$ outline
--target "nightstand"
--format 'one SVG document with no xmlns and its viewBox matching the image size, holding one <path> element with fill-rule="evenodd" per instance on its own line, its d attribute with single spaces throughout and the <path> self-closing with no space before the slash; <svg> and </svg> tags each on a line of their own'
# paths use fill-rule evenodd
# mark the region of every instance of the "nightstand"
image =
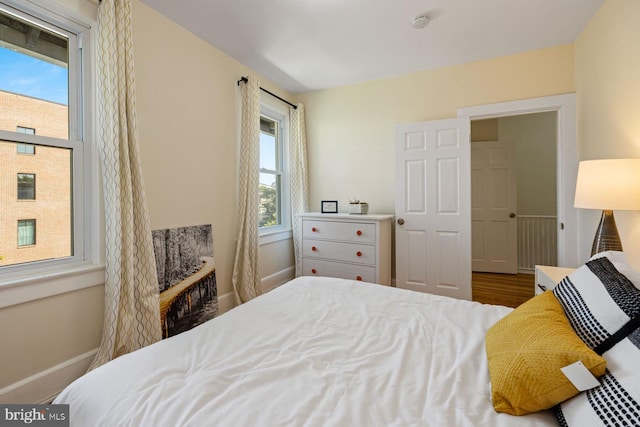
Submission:
<svg viewBox="0 0 640 427">
<path fill-rule="evenodd" d="M 563 278 L 575 271 L 575 268 L 569 268 L 541 265 L 535 265 L 535 296 L 544 292 L 544 291 L 553 289 Z"/>
</svg>

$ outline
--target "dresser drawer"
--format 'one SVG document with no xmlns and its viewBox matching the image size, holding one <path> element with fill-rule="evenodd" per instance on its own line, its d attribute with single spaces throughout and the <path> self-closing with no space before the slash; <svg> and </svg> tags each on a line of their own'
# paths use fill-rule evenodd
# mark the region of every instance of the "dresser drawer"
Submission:
<svg viewBox="0 0 640 427">
<path fill-rule="evenodd" d="M 303 264 L 302 268 L 304 276 L 321 276 L 334 277 L 371 282 L 375 282 L 375 267 L 371 267 L 360 265 L 348 264 L 317 259 L 307 258 L 303 258 Z"/>
<path fill-rule="evenodd" d="M 303 233 L 303 237 L 318 239 L 339 240 L 343 241 L 369 243 L 374 244 L 376 241 L 376 226 L 372 223 L 367 223 L 315 220 L 305 219 L 302 221 Z"/>
<path fill-rule="evenodd" d="M 375 246 L 362 244 L 337 242 L 311 239 L 303 239 L 303 256 L 343 261 L 371 265 L 376 265 L 376 253 Z"/>
</svg>

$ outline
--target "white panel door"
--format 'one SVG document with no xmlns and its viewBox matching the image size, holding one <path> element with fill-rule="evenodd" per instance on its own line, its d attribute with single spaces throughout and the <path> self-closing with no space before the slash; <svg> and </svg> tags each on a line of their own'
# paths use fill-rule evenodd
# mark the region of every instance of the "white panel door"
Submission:
<svg viewBox="0 0 640 427">
<path fill-rule="evenodd" d="M 470 123 L 468 118 L 453 119 L 398 125 L 396 132 L 396 287 L 466 299 L 471 299 L 470 145 L 469 141 Z"/>
<path fill-rule="evenodd" d="M 516 173 L 513 142 L 505 141 L 484 141 L 471 143 L 472 256 L 472 271 L 517 274 L 517 262 Z"/>
</svg>

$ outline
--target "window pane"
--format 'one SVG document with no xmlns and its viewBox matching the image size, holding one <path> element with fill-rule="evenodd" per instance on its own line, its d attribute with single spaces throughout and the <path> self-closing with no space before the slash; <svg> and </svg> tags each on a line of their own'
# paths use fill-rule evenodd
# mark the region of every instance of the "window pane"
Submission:
<svg viewBox="0 0 640 427">
<path fill-rule="evenodd" d="M 29 219 L 27 220 L 18 220 L 18 246 L 24 246 L 35 245 L 35 219 Z"/>
<path fill-rule="evenodd" d="M 69 134 L 68 101 L 69 85 L 68 81 L 69 47 L 68 39 L 45 28 L 17 17 L 0 12 L 0 77 L 0 129 L 15 132 L 32 134 L 67 139 Z"/>
<path fill-rule="evenodd" d="M 17 132 L 20 133 L 34 135 L 35 133 L 35 129 L 31 128 L 24 127 L 20 126 L 17 126 Z"/>
<path fill-rule="evenodd" d="M 35 200 L 35 174 L 29 174 L 19 173 L 17 181 L 18 183 L 18 200 Z"/>
<path fill-rule="evenodd" d="M 281 224 L 280 211 L 280 176 L 275 174 L 261 173 L 260 176 L 260 202 L 259 223 L 259 227 L 267 227 Z"/>
<path fill-rule="evenodd" d="M 0 141 L 0 183 L 8 183 L 0 188 L 0 266 L 4 266 L 34 261 L 72 256 L 72 187 L 71 183 L 72 149 L 38 145 L 33 155 L 20 154 L 16 142 Z M 36 222 L 38 227 L 38 242 L 29 239 L 35 239 L 35 226 Z M 24 202 L 24 197 L 32 196 L 32 201 Z M 33 221 L 32 225 L 21 221 Z M 36 193 L 36 176 L 38 188 Z"/>
<path fill-rule="evenodd" d="M 35 146 L 27 144 L 16 144 L 17 146 L 17 152 L 21 154 L 25 154 L 34 155 L 35 153 Z"/>
<path fill-rule="evenodd" d="M 282 225 L 281 215 L 282 216 L 281 182 L 282 166 L 281 156 L 282 148 L 282 138 L 279 130 L 281 125 L 280 121 L 272 119 L 266 116 L 260 116 L 260 198 L 259 227 L 268 227 Z"/>
<path fill-rule="evenodd" d="M 278 122 L 262 116 L 260 122 L 260 168 L 274 171 L 278 170 L 279 163 L 277 159 L 278 155 L 277 134 Z"/>
</svg>

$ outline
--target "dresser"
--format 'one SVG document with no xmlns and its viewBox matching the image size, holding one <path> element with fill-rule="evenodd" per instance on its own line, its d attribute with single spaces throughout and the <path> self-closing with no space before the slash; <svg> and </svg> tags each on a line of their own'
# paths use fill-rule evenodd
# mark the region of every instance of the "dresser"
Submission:
<svg viewBox="0 0 640 427">
<path fill-rule="evenodd" d="M 551 290 L 565 277 L 576 270 L 573 268 L 569 268 L 541 265 L 535 265 L 535 295 L 538 295 L 542 293 L 546 290 Z"/>
<path fill-rule="evenodd" d="M 365 281 L 386 285 L 391 285 L 391 234 L 393 215 L 363 215 L 307 213 L 299 216 L 302 232 L 302 274 L 309 276 L 326 276 Z"/>
</svg>

